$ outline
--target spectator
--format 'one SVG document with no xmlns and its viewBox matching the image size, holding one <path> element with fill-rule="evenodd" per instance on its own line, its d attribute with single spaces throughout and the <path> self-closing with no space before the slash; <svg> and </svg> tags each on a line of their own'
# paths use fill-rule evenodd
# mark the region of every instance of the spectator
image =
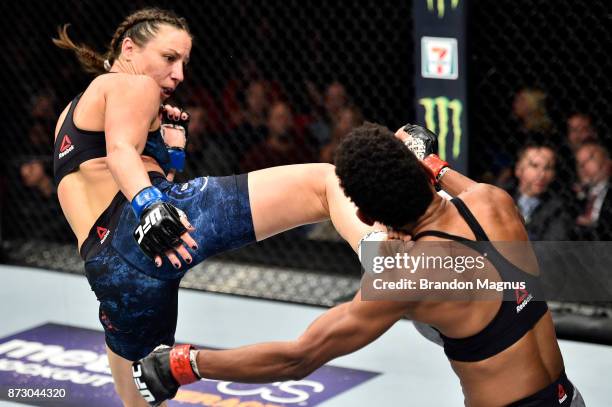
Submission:
<svg viewBox="0 0 612 407">
<path fill-rule="evenodd" d="M 27 187 L 37 191 L 43 199 L 48 200 L 55 194 L 55 190 L 52 179 L 45 172 L 43 164 L 40 160 L 33 160 L 23 164 L 20 168 L 20 172 L 23 184 Z"/>
<path fill-rule="evenodd" d="M 249 83 L 244 95 L 244 103 L 241 112 L 241 122 L 235 129 L 230 136 L 229 141 L 233 144 L 232 149 L 239 156 L 255 145 L 263 141 L 267 132 L 266 123 L 269 108 L 272 101 L 272 97 L 269 91 L 267 82 L 262 80 L 257 80 Z"/>
<path fill-rule="evenodd" d="M 245 94 L 245 106 L 246 108 L 243 112 L 243 116 L 244 122 L 253 127 L 259 127 L 265 125 L 267 110 L 270 104 L 270 98 L 267 89 L 266 81 L 254 81 L 249 84 Z"/>
<path fill-rule="evenodd" d="M 496 151 L 492 153 L 493 156 L 492 173 L 495 184 L 503 188 L 507 189 L 512 182 L 513 170 L 513 159 L 519 155 L 516 147 L 533 142 L 539 143 L 544 142 L 554 142 L 555 132 L 546 107 L 546 95 L 541 89 L 523 88 L 516 93 L 513 100 L 512 109 L 512 115 L 514 119 L 514 126 L 508 126 L 512 133 L 507 135 L 506 140 L 516 140 L 515 144 L 506 144 L 506 151 Z"/>
<path fill-rule="evenodd" d="M 188 127 L 189 138 L 186 148 L 187 156 L 185 172 L 182 174 L 180 179 L 189 179 L 200 176 L 207 175 L 219 176 L 230 175 L 236 171 L 238 159 L 226 136 L 218 131 L 214 121 L 210 118 L 209 110 L 202 105 L 193 105 L 186 108 L 190 115 L 190 119 Z"/>
<path fill-rule="evenodd" d="M 51 125 L 53 125 L 56 117 L 55 108 L 57 102 L 55 96 L 52 92 L 48 91 L 49 92 L 42 92 L 36 95 L 32 98 L 31 115 L 33 119 L 42 121 Z"/>
<path fill-rule="evenodd" d="M 577 150 L 582 144 L 588 141 L 598 141 L 599 137 L 593 123 L 591 116 L 585 113 L 576 112 L 569 116 L 566 123 L 566 137 L 561 148 L 562 168 L 567 174 L 572 176 L 572 179 L 575 179 L 575 171 L 576 167 L 574 157 Z"/>
<path fill-rule="evenodd" d="M 320 153 L 320 162 L 333 163 L 335 150 L 341 142 L 350 132 L 353 128 L 361 125 L 363 121 L 363 117 L 360 110 L 353 106 L 348 107 L 342 107 L 338 113 L 338 118 L 334 125 L 330 142 L 323 147 Z"/>
<path fill-rule="evenodd" d="M 222 113 L 217 101 L 211 93 L 206 87 L 199 85 L 194 85 L 190 88 L 186 103 L 182 104 L 189 107 L 195 107 L 202 108 L 205 115 L 206 121 L 205 119 L 207 129 L 215 134 L 219 134 L 223 132 L 224 128 Z"/>
<path fill-rule="evenodd" d="M 337 119 L 340 113 L 342 108 L 347 106 L 349 103 L 349 99 L 344 85 L 337 81 L 330 83 L 326 90 L 324 102 L 325 104 L 325 109 L 330 119 L 335 120 Z"/>
<path fill-rule="evenodd" d="M 552 241 L 569 240 L 571 229 L 571 216 L 565 209 L 564 201 L 552 192 L 550 186 L 555 176 L 555 152 L 549 145 L 532 143 L 526 145 L 520 150 L 515 168 L 515 175 L 517 179 L 517 186 L 513 196 L 524 219 L 526 228 L 530 239 L 536 241 Z"/>
<path fill-rule="evenodd" d="M 581 112 L 577 112 L 570 115 L 566 123 L 566 137 L 559 150 L 559 161 L 558 165 L 560 178 L 567 182 L 563 185 L 559 185 L 559 188 L 571 196 L 573 195 L 571 190 L 567 189 L 567 187 L 578 183 L 576 171 L 575 153 L 582 144 L 589 141 L 597 141 L 599 138 L 590 115 Z M 567 201 L 571 208 L 576 216 L 579 211 L 577 202 L 574 200 Z"/>
<path fill-rule="evenodd" d="M 5 208 L 6 234 L 8 238 L 46 239 L 59 242 L 72 242 L 75 238 L 64 217 L 58 202 L 56 190 L 50 175 L 50 169 L 39 159 L 34 159 L 23 162 L 19 167 L 19 177 L 21 182 L 15 182 L 9 190 L 9 200 L 15 204 Z M 33 227 L 24 229 L 23 219 L 28 219 Z"/>
<path fill-rule="evenodd" d="M 260 70 L 252 59 L 247 59 L 238 64 L 238 72 L 226 83 L 222 92 L 221 99 L 223 109 L 227 123 L 230 129 L 234 128 L 241 125 L 243 121 L 243 109 L 240 96 L 248 86 L 248 84 L 259 80 L 262 76 Z"/>
<path fill-rule="evenodd" d="M 597 132 L 593 124 L 592 118 L 588 114 L 577 112 L 570 116 L 567 121 L 567 144 L 571 149 L 574 152 L 584 143 L 588 141 L 597 141 L 598 137 Z"/>
<path fill-rule="evenodd" d="M 332 129 L 339 118 L 339 115 L 342 109 L 350 105 L 350 101 L 345 86 L 337 80 L 328 85 L 323 98 L 317 97 L 316 92 L 311 85 L 308 90 L 311 100 L 321 102 L 322 99 L 323 106 L 315 107 L 315 113 L 319 111 L 318 115 L 308 128 L 312 134 L 320 147 L 330 142 Z"/>
<path fill-rule="evenodd" d="M 14 135 L 12 142 L 17 147 L 19 152 L 23 155 L 52 155 L 53 141 L 52 136 L 54 132 L 56 119 L 55 106 L 55 96 L 50 92 L 42 92 L 32 97 L 30 108 L 30 120 L 27 122 L 30 127 L 26 131 L 28 143 L 24 143 L 24 139 L 23 134 L 19 135 Z"/>
<path fill-rule="evenodd" d="M 305 141 L 304 137 L 296 132 L 292 113 L 289 106 L 284 102 L 276 102 L 271 108 L 268 116 L 267 123 L 268 132 L 265 140 L 247 152 L 241 161 L 240 167 L 242 172 L 247 172 L 270 167 L 282 165 L 311 162 L 314 161 L 314 154 L 312 150 Z"/>
<path fill-rule="evenodd" d="M 529 133 L 539 133 L 545 135 L 550 135 L 554 131 L 551 120 L 548 114 L 546 106 L 546 95 L 541 89 L 524 88 L 517 92 L 514 99 L 512 109 L 514 117 L 518 120 L 518 129 L 520 133 L 528 134 Z"/>
<path fill-rule="evenodd" d="M 53 147 L 52 142 L 53 130 L 40 121 L 35 121 L 28 130 L 27 136 L 29 143 L 25 146 L 21 143 L 17 145 L 22 145 L 22 150 L 25 155 L 32 155 L 30 154 L 51 156 Z"/>
<path fill-rule="evenodd" d="M 609 193 L 610 188 L 610 178 L 612 171 L 612 163 L 609 152 L 603 145 L 593 141 L 587 141 L 577 148 L 575 159 L 580 186 L 577 191 L 578 197 L 582 203 L 582 210 L 576 221 L 576 234 L 578 240 L 612 240 L 612 193 Z"/>
</svg>

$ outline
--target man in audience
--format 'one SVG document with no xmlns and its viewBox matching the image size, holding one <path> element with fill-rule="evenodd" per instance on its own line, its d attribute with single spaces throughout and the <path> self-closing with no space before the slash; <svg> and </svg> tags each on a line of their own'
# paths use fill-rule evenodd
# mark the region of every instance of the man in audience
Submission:
<svg viewBox="0 0 612 407">
<path fill-rule="evenodd" d="M 612 171 L 612 163 L 609 152 L 603 145 L 593 141 L 587 141 L 577 148 L 575 157 L 578 176 L 581 188 L 577 191 L 582 204 L 582 211 L 576 220 L 576 228 L 577 238 L 581 240 L 612 240 L 612 193 L 610 193 L 610 178 Z"/>
<path fill-rule="evenodd" d="M 598 135 L 593 123 L 591 116 L 582 112 L 574 112 L 568 118 L 566 124 L 566 137 L 559 150 L 559 158 L 558 162 L 559 176 L 566 181 L 568 186 L 576 183 L 577 181 L 575 157 L 575 153 L 582 144 L 589 141 L 598 141 Z M 576 202 L 570 202 L 574 207 Z M 562 189 L 565 186 L 561 185 Z"/>
<path fill-rule="evenodd" d="M 552 147 L 547 144 L 530 143 L 526 145 L 519 151 L 517 163 L 515 167 L 515 175 L 517 179 L 517 185 L 513 195 L 519 209 L 525 221 L 525 225 L 530 239 L 534 241 L 550 241 L 569 240 L 572 220 L 570 214 L 566 209 L 562 199 L 552 192 L 550 186 L 555 177 L 555 168 L 556 154 Z"/>
<path fill-rule="evenodd" d="M 598 136 L 591 117 L 585 113 L 577 112 L 570 115 L 567 121 L 567 143 L 574 152 L 584 143 L 588 141 L 598 141 Z"/>
</svg>

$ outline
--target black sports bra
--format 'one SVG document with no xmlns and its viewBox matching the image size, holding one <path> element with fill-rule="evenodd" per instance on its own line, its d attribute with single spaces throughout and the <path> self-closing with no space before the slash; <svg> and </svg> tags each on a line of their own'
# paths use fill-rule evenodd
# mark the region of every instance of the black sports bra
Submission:
<svg viewBox="0 0 612 407">
<path fill-rule="evenodd" d="M 522 290 L 510 292 L 505 291 L 504 298 L 496 315 L 484 329 L 475 335 L 464 338 L 451 338 L 440 333 L 444 346 L 445 353 L 449 359 L 468 362 L 484 360 L 499 353 L 512 345 L 525 335 L 541 318 L 548 310 L 546 302 L 535 300 L 535 293 Z M 535 287 L 537 283 L 537 277 L 527 273 L 515 266 L 499 253 L 492 244 L 486 244 L 470 245 L 475 241 L 440 231 L 431 230 L 418 233 L 413 237 L 415 241 L 424 236 L 434 236 L 461 242 L 480 252 L 486 251 L 488 260 L 494 265 L 503 281 L 514 281 L 521 280 L 526 281 L 528 287 Z M 477 242 L 490 242 L 488 237 L 472 213 L 461 199 L 454 197 L 451 201 L 455 206 L 474 234 Z"/>
<path fill-rule="evenodd" d="M 54 181 L 57 186 L 66 175 L 78 170 L 80 165 L 84 162 L 92 159 L 106 156 L 106 146 L 105 133 L 102 131 L 93 131 L 83 130 L 76 127 L 73 117 L 74 111 L 82 95 L 82 92 L 72 100 L 69 110 L 60 128 L 60 130 L 54 144 Z M 159 130 L 149 132 L 148 139 L 157 138 L 161 138 L 161 134 Z"/>
</svg>

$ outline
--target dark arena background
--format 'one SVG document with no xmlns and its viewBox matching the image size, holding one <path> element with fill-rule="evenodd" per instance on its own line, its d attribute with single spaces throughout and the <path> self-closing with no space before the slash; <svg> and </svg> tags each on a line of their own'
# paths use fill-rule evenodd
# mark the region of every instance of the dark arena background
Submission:
<svg viewBox="0 0 612 407">
<path fill-rule="evenodd" d="M 333 162 L 335 148 L 346 134 L 365 120 L 381 123 L 393 130 L 413 121 L 445 135 L 447 159 L 474 179 L 504 187 L 518 200 L 517 158 L 524 146 L 534 144 L 552 146 L 555 172 L 545 193 L 557 202 L 555 220 L 564 220 L 554 235 L 536 234 L 534 240 L 612 241 L 612 189 L 608 190 L 598 217 L 592 218 L 592 203 L 577 160 L 581 143 L 595 143 L 606 151 L 607 188 L 611 177 L 612 113 L 612 2 L 605 0 L 529 0 L 297 1 L 191 1 L 25 0 L 0 3 L 2 121 L 0 191 L 0 255 L 2 264 L 38 268 L 61 273 L 83 274 L 83 262 L 76 251 L 76 241 L 60 209 L 52 174 L 53 133 L 59 113 L 93 78 L 81 71 L 74 55 L 51 44 L 59 25 L 70 23 L 69 33 L 75 42 L 88 44 L 102 52 L 122 18 L 139 7 L 154 6 L 171 9 L 187 18 L 195 40 L 184 82 L 170 101 L 191 112 L 187 168 L 178 181 L 200 176 L 226 175 L 293 163 Z M 182 288 L 326 307 L 351 299 L 358 288 L 362 271 L 356 256 L 329 223 L 304 226 L 251 246 L 213 258 L 190 271 L 181 282 Z M 612 346 L 612 301 L 550 302 L 559 338 Z M 430 47 L 420 37 L 455 37 L 437 60 L 422 61 Z M 458 60 L 446 61 L 449 51 Z"/>
</svg>

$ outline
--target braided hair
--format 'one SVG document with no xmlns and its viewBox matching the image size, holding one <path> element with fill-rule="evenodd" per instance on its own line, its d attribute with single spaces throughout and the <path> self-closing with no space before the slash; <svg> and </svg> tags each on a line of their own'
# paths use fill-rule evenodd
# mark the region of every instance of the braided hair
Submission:
<svg viewBox="0 0 612 407">
<path fill-rule="evenodd" d="M 121 53 L 121 46 L 123 39 L 129 37 L 137 46 L 142 47 L 156 35 L 161 25 L 166 24 L 185 31 L 190 34 L 189 28 L 185 19 L 170 11 L 157 8 L 146 8 L 137 11 L 128 16 L 117 28 L 108 46 L 106 53 L 100 54 L 87 45 L 74 43 L 70 38 L 67 31 L 70 24 L 66 24 L 58 28 L 58 38 L 52 38 L 53 43 L 60 48 L 74 51 L 84 71 L 98 75 L 107 72 Z"/>
</svg>

